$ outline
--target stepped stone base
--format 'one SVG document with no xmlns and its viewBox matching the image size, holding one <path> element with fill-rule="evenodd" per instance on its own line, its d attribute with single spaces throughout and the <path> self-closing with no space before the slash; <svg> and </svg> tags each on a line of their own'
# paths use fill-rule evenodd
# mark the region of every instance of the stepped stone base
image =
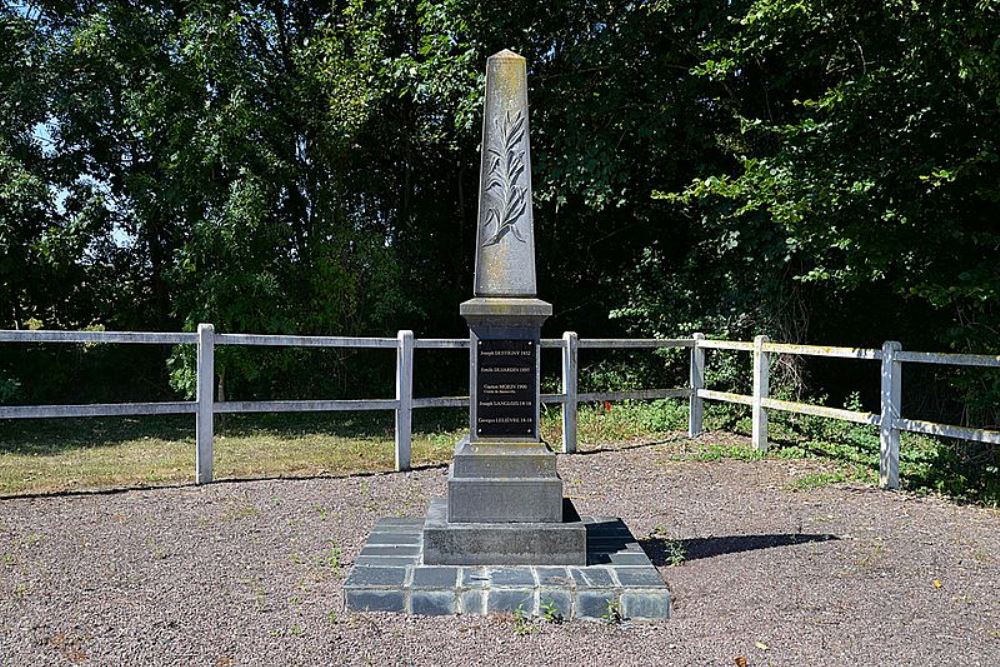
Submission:
<svg viewBox="0 0 1000 667">
<path fill-rule="evenodd" d="M 431 500 L 422 533 L 422 545 L 423 565 L 517 565 L 522 564 L 545 565 L 586 565 L 587 530 L 569 500 L 560 500 L 560 521 L 505 523 L 451 522 L 447 520 L 447 506 L 450 501 L 442 496 Z M 555 479 L 560 491 L 562 483 Z"/>
<path fill-rule="evenodd" d="M 349 611 L 395 612 L 417 615 L 427 615 L 512 613 L 519 609 L 524 614 L 558 616 L 563 619 L 603 620 L 616 614 L 627 620 L 648 621 L 667 619 L 670 614 L 670 593 L 656 569 L 620 519 L 583 517 L 579 520 L 585 528 L 587 551 L 586 565 L 574 566 L 511 565 L 455 566 L 424 564 L 422 541 L 425 518 L 380 520 L 350 571 L 344 587 L 345 606 Z"/>
</svg>

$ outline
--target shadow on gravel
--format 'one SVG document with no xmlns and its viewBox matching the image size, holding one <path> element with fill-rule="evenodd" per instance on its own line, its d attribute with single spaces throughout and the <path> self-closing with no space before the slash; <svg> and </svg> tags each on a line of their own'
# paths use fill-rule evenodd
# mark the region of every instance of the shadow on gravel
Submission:
<svg viewBox="0 0 1000 667">
<path fill-rule="evenodd" d="M 631 450 L 642 449 L 654 447 L 672 443 L 688 439 L 686 434 L 668 438 L 645 442 L 609 443 L 600 444 L 591 448 L 583 449 L 579 449 L 574 452 L 572 456 L 583 456 L 614 452 L 623 452 Z M 558 454 L 562 454 L 559 445 L 549 443 L 549 447 Z"/>
<path fill-rule="evenodd" d="M 639 540 L 639 544 L 656 566 L 666 566 L 680 562 L 709 558 L 722 555 L 765 549 L 797 545 L 805 543 L 840 540 L 837 536 L 830 534 L 766 534 L 764 535 L 743 535 L 673 540 L 650 538 Z"/>
<path fill-rule="evenodd" d="M 445 469 L 450 464 L 444 463 L 414 465 L 407 471 L 383 470 L 346 472 L 341 474 L 285 475 L 250 477 L 230 477 L 214 479 L 210 484 L 214 486 L 257 482 L 327 480 L 370 477 L 374 476 L 404 474 L 415 471 Z M 142 492 L 172 490 L 187 488 L 195 489 L 199 487 L 194 481 L 187 482 L 81 489 L 33 493 L 0 495 L 0 502 L 7 501 L 64 497 L 76 497 L 112 495 L 134 492 Z"/>
</svg>

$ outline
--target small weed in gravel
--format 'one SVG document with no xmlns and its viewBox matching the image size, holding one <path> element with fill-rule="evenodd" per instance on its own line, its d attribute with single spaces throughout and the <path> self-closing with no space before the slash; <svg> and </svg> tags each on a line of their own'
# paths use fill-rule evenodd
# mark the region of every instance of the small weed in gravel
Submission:
<svg viewBox="0 0 1000 667">
<path fill-rule="evenodd" d="M 681 541 L 677 540 L 669 540 L 665 543 L 668 562 L 673 568 L 681 565 L 686 561 L 687 555 L 686 549 Z"/>
<path fill-rule="evenodd" d="M 342 557 L 343 553 L 341 547 L 335 545 L 323 551 L 320 558 L 320 564 L 327 567 L 337 574 L 340 573 L 342 565 Z"/>
<path fill-rule="evenodd" d="M 624 619 L 621 612 L 620 603 L 616 600 L 613 599 L 608 601 L 606 612 L 602 617 L 605 623 L 612 625 L 620 625 Z"/>
<path fill-rule="evenodd" d="M 563 622 L 563 615 L 555 604 L 553 600 L 547 599 L 540 602 L 540 607 L 542 618 L 547 623 L 559 624 Z"/>
<path fill-rule="evenodd" d="M 666 559 L 673 568 L 681 565 L 687 560 L 687 550 L 683 541 L 676 539 L 668 538 L 666 529 L 662 526 L 658 525 L 651 530 L 649 534 L 650 538 L 662 540 L 664 552 Z"/>
<path fill-rule="evenodd" d="M 517 636 L 525 636 L 533 633 L 536 629 L 529 613 L 525 611 L 521 604 L 513 611 L 514 631 Z"/>
</svg>

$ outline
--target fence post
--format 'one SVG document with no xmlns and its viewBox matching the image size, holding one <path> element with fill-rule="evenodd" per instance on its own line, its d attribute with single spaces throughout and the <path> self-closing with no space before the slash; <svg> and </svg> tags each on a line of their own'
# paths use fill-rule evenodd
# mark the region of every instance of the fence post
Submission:
<svg viewBox="0 0 1000 667">
<path fill-rule="evenodd" d="M 703 333 L 694 333 L 692 337 L 693 343 L 690 354 L 690 386 L 691 394 L 689 398 L 689 437 L 693 438 L 699 436 L 703 430 L 703 416 L 704 406 L 703 399 L 698 396 L 698 391 L 704 388 L 704 375 L 705 353 L 704 348 L 699 347 L 699 341 L 706 339 Z"/>
<path fill-rule="evenodd" d="M 577 450 L 578 382 L 578 335 L 574 332 L 564 332 L 562 352 L 562 392 L 564 396 L 564 401 L 562 407 L 562 453 L 573 453 Z"/>
<path fill-rule="evenodd" d="M 896 355 L 902 348 L 901 343 L 896 341 L 887 341 L 882 345 L 881 379 L 880 450 L 880 488 L 895 489 L 899 487 L 899 457 L 900 433 L 895 421 L 901 417 L 901 363 L 896 359 Z"/>
<path fill-rule="evenodd" d="M 213 477 L 214 397 L 214 328 L 212 324 L 200 323 L 197 330 L 197 376 L 196 399 L 197 404 L 196 421 L 196 484 L 203 484 L 211 482 Z"/>
<path fill-rule="evenodd" d="M 768 418 L 767 413 L 762 404 L 762 399 L 767 398 L 769 393 L 769 354 L 763 351 L 763 344 L 769 341 L 768 336 L 759 335 L 754 337 L 753 346 L 753 382 L 752 405 L 752 443 L 757 451 L 766 452 L 768 447 Z"/>
<path fill-rule="evenodd" d="M 413 402 L 413 361 L 414 341 L 413 332 L 409 330 L 400 330 L 397 337 L 396 394 L 396 399 L 399 403 L 395 412 L 395 470 L 400 471 L 409 470 L 411 465 L 412 416 Z"/>
</svg>

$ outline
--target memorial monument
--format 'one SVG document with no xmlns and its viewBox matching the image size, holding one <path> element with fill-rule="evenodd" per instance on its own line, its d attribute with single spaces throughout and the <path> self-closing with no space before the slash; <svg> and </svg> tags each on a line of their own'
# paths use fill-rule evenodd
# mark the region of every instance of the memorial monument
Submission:
<svg viewBox="0 0 1000 667">
<path fill-rule="evenodd" d="M 570 500 L 563 497 L 563 485 L 556 468 L 556 456 L 539 437 L 540 331 L 553 306 L 537 298 L 525 59 L 507 49 L 490 57 L 487 63 L 474 295 L 459 308 L 470 329 L 470 434 L 457 445 L 447 484 L 447 495 L 432 499 L 424 519 L 385 519 L 378 523 L 345 582 L 345 604 L 349 609 L 430 614 L 511 612 L 517 609 L 536 614 L 546 605 L 564 617 L 601 618 L 613 613 L 639 619 L 665 618 L 669 613 L 669 594 L 656 569 L 620 520 L 581 518 Z"/>
</svg>

